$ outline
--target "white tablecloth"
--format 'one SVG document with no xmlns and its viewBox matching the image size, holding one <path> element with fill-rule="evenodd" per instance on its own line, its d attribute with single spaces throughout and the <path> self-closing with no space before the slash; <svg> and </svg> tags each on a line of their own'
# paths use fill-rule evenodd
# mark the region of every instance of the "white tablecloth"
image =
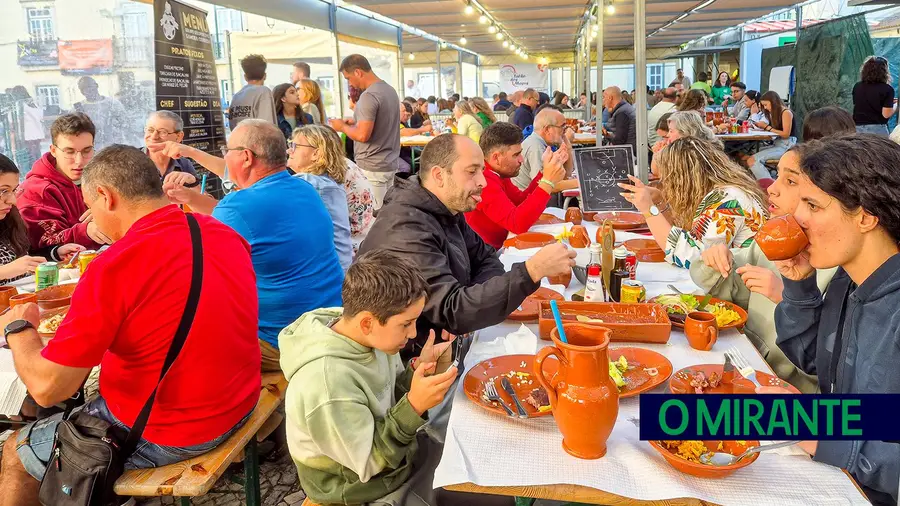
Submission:
<svg viewBox="0 0 900 506">
<path fill-rule="evenodd" d="M 565 453 L 561 446 L 562 437 L 551 417 L 521 420 L 500 416 L 476 406 L 466 398 L 461 386 L 455 392 L 441 461 L 435 473 L 434 486 L 439 487 L 470 482 L 482 486 L 531 486 L 561 484 L 580 485 L 635 499 L 660 500 L 691 497 L 722 504 L 832 505 L 869 504 L 840 469 L 814 462 L 795 448 L 761 454 L 754 464 L 722 480 L 701 479 L 683 474 L 673 468 L 647 443 L 639 440 L 639 397 L 621 400 L 616 426 L 608 441 L 608 455 L 598 460 L 580 460 Z M 682 332 L 674 328 L 669 342 L 663 345 L 633 344 L 663 353 L 677 370 L 694 364 L 723 362 L 725 350 L 736 346 L 757 370 L 771 370 L 746 338 L 735 330 L 723 331 L 712 351 L 704 352 L 690 348 Z M 637 278 L 644 282 L 650 296 L 671 291 L 665 285 L 671 282 L 682 288 L 697 288 L 690 281 L 688 271 L 666 264 L 639 263 Z M 520 324 L 507 322 L 480 331 L 465 360 L 465 370 L 497 353 L 481 344 L 518 330 Z M 523 251 L 509 250 L 500 257 L 506 266 L 527 259 L 534 250 Z M 575 278 L 566 292 L 567 298 L 583 287 Z M 665 383 L 653 392 L 666 392 L 669 384 Z M 621 233 L 616 238 L 627 239 L 634 235 Z M 592 236 L 597 226 L 586 224 Z M 625 343 L 614 343 L 612 347 L 630 346 Z M 545 341 L 538 341 L 538 347 L 550 345 Z M 536 334 L 538 325 L 529 325 Z M 547 210 L 559 215 L 561 210 Z"/>
</svg>

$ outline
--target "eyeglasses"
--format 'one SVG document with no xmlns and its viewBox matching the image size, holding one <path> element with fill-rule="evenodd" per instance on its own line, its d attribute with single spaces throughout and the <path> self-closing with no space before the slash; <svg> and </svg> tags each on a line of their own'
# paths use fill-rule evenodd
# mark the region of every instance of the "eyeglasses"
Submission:
<svg viewBox="0 0 900 506">
<path fill-rule="evenodd" d="M 180 132 L 180 130 L 171 131 L 164 129 L 156 129 L 149 126 L 145 128 L 145 134 L 152 136 L 158 133 L 160 137 L 167 137 L 176 133 Z"/>
<path fill-rule="evenodd" d="M 64 149 L 54 144 L 54 146 L 62 152 L 62 158 L 69 160 L 75 160 L 79 154 L 84 158 L 87 158 L 93 155 L 94 150 L 94 146 L 90 146 L 80 151 L 69 148 Z"/>
<path fill-rule="evenodd" d="M 230 148 L 226 146 L 221 147 L 221 152 L 223 157 L 227 156 L 229 151 L 247 151 L 251 153 L 254 157 L 260 157 L 256 153 L 251 150 L 247 148 L 238 146 L 239 147 Z"/>
<path fill-rule="evenodd" d="M 876 56 L 872 58 L 878 62 L 886 64 L 888 63 L 888 60 L 885 58 L 881 56 Z"/>
<path fill-rule="evenodd" d="M 291 140 L 288 144 L 288 152 L 290 153 L 294 152 L 297 147 L 304 147 L 313 149 L 317 149 L 313 146 L 308 144 L 303 144 L 297 143 Z"/>
<path fill-rule="evenodd" d="M 0 200 L 10 200 L 11 197 L 14 202 L 16 193 L 18 191 L 18 187 L 12 189 L 6 189 L 0 190 Z"/>
</svg>

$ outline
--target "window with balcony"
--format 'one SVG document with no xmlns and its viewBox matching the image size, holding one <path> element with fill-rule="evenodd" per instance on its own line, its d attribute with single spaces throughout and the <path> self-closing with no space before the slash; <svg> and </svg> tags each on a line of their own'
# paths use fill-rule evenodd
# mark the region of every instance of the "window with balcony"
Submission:
<svg viewBox="0 0 900 506">
<path fill-rule="evenodd" d="M 153 45 L 148 12 L 134 11 L 122 14 L 121 19 L 122 37 L 118 37 L 115 42 L 116 58 L 116 63 L 133 66 L 144 66 L 153 60 Z"/>
<path fill-rule="evenodd" d="M 47 115 L 59 114 L 60 96 L 59 87 L 56 85 L 39 85 L 35 87 L 35 93 L 38 103 Z"/>
<path fill-rule="evenodd" d="M 55 34 L 53 20 L 53 13 L 51 8 L 27 8 L 26 12 L 27 16 L 29 34 L 32 41 L 47 41 L 55 39 Z"/>
</svg>

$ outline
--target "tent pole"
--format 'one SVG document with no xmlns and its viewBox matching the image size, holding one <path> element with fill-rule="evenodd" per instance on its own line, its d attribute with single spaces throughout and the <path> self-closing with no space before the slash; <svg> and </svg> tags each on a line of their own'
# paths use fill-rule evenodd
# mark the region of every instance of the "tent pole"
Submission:
<svg viewBox="0 0 900 506">
<path fill-rule="evenodd" d="M 441 61 L 441 47 L 440 42 L 436 42 L 436 49 L 437 77 L 436 94 L 437 98 L 444 98 L 443 93 L 441 81 L 442 76 Z"/>
<path fill-rule="evenodd" d="M 604 9 L 601 0 L 597 0 L 597 13 L 598 33 L 596 46 L 597 58 L 597 80 L 596 84 L 597 88 L 597 102 L 596 107 L 597 113 L 596 146 L 602 146 L 603 137 L 602 132 L 602 107 L 603 79 L 604 53 L 604 38 L 605 34 L 604 13 Z"/>
<path fill-rule="evenodd" d="M 648 128 L 646 83 L 647 79 L 646 50 L 646 0 L 634 0 L 634 21 L 635 29 L 634 38 L 635 60 L 635 77 L 636 83 L 635 87 L 636 131 L 637 147 L 636 145 L 637 176 L 644 182 L 648 182 Z"/>
</svg>

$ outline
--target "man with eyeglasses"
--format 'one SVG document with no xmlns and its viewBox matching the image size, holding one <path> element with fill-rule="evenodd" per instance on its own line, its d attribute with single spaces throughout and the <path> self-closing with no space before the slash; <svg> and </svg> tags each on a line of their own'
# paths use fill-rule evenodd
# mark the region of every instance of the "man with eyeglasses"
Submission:
<svg viewBox="0 0 900 506">
<path fill-rule="evenodd" d="M 112 242 L 97 226 L 92 220 L 80 221 L 87 210 L 79 185 L 84 168 L 94 155 L 95 125 L 85 113 L 72 113 L 59 116 L 51 126 L 51 150 L 36 161 L 21 187 L 17 205 L 27 226 L 32 248 L 37 249 L 70 243 L 75 243 L 93 249 Z"/>
<path fill-rule="evenodd" d="M 168 141 L 179 143 L 184 139 L 184 124 L 181 116 L 174 112 L 162 110 L 151 113 L 147 121 L 144 132 L 145 147 L 143 151 L 151 158 L 159 172 L 161 180 L 174 179 L 178 182 L 187 186 L 195 186 L 197 182 L 197 174 L 193 164 L 190 159 L 182 157 L 176 158 L 168 156 L 164 150 L 151 151 L 148 146 Z"/>
<path fill-rule="evenodd" d="M 519 171 L 512 179 L 513 184 L 521 190 L 526 190 L 543 169 L 544 163 L 543 158 L 545 152 L 549 146 L 552 151 L 563 150 L 567 151 L 568 156 L 564 164 L 567 179 L 572 175 L 574 164 L 574 152 L 571 142 L 574 138 L 574 131 L 566 128 L 566 119 L 563 113 L 555 107 L 547 106 L 540 111 L 534 119 L 533 132 L 522 144 L 522 155 L 524 159 Z"/>
<path fill-rule="evenodd" d="M 290 175 L 286 169 L 287 147 L 283 133 L 274 123 L 257 119 L 246 119 L 232 133 L 224 150 L 224 162 L 232 179 L 242 189 L 229 194 L 221 202 L 169 180 L 163 186 L 171 202 L 188 205 L 194 212 L 209 214 L 236 231 L 250 243 L 259 299 L 259 333 L 263 371 L 280 371 L 278 343 L 278 333 L 303 314 L 318 308 L 342 306 L 341 290 L 344 275 L 334 242 L 334 226 L 330 215 L 314 187 L 304 180 Z M 176 150 L 179 145 L 171 143 L 169 149 Z"/>
</svg>

